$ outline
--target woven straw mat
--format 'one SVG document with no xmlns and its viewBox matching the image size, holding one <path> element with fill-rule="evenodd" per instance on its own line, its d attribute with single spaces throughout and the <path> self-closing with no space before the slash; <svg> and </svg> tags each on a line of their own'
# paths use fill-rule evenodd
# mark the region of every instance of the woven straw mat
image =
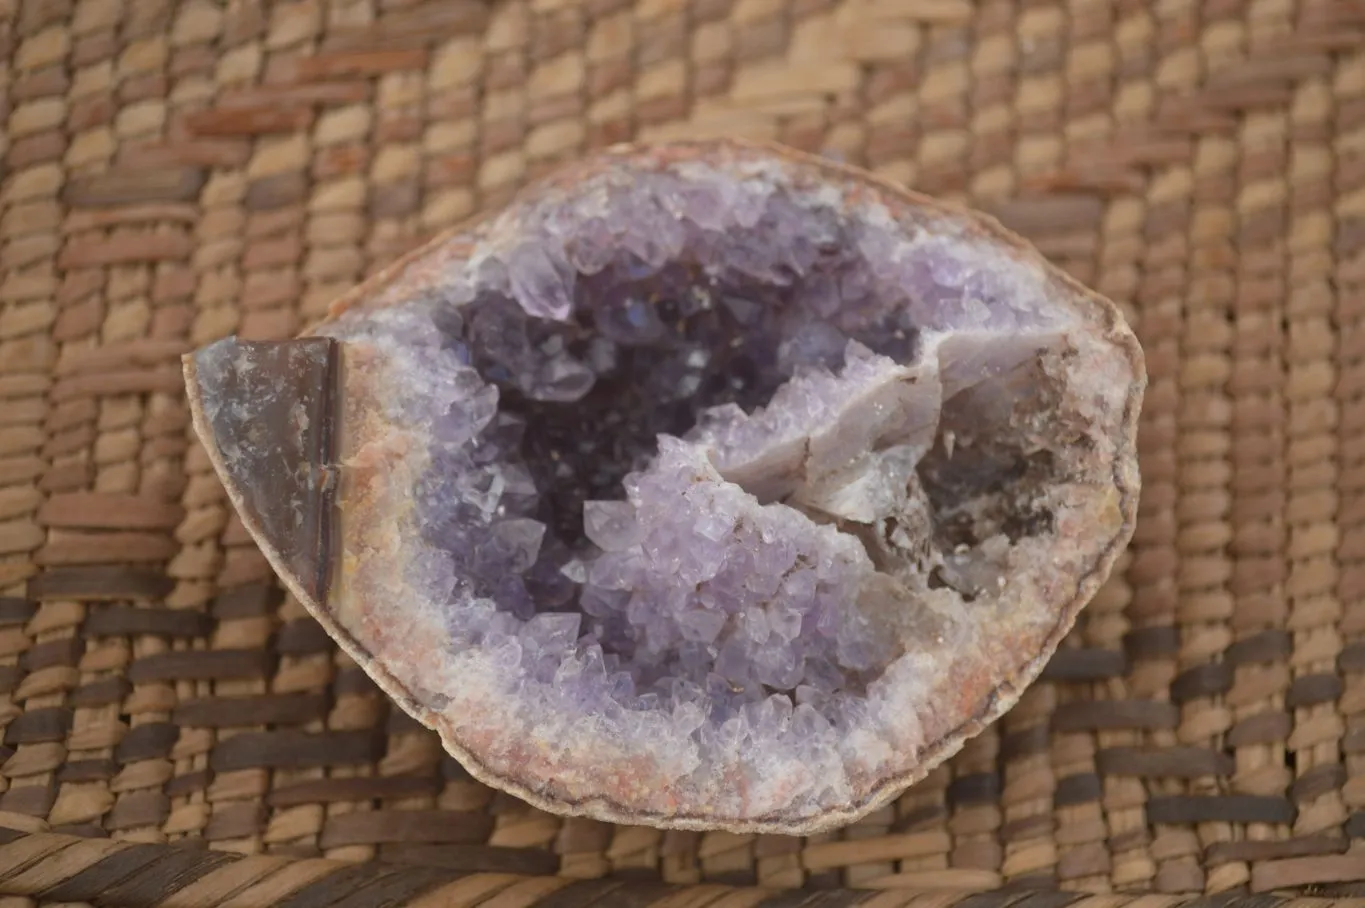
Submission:
<svg viewBox="0 0 1365 908">
<path fill-rule="evenodd" d="M 0 682 L 0 907 L 66 903 L 162 906 L 783 906 L 1172 908 L 1178 905 L 1365 906 L 1365 471 L 1365 0 L 62 0 L 0 0 Z M 189 426 L 178 357 L 222 335 L 286 338 L 367 273 L 566 159 L 621 140 L 720 135 L 770 138 L 865 166 L 917 189 L 991 211 L 1064 268 L 1122 305 L 1145 343 L 1151 376 L 1140 439 L 1145 489 L 1134 544 L 1049 669 L 1012 712 L 891 806 L 838 833 L 802 838 L 666 832 L 550 816 L 475 783 L 417 723 L 400 714 L 278 585 L 231 510 Z"/>
</svg>

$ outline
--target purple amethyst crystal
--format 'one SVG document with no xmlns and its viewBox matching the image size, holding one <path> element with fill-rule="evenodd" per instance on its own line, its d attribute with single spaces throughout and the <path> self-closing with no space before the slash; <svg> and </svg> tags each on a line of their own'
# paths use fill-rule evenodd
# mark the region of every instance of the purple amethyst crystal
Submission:
<svg viewBox="0 0 1365 908">
<path fill-rule="evenodd" d="M 1015 703 L 1106 575 L 1131 532 L 1139 483 L 1133 435 L 1146 376 L 1138 344 L 1113 306 L 1074 283 L 989 219 L 909 194 L 862 173 L 777 148 L 721 142 L 610 149 L 528 189 L 507 207 L 432 243 L 350 294 L 306 337 L 280 345 L 220 341 L 186 359 L 197 427 L 243 519 L 281 576 L 347 651 L 479 778 L 554 812 L 670 827 L 805 832 L 845 823 L 891 799 Z"/>
</svg>

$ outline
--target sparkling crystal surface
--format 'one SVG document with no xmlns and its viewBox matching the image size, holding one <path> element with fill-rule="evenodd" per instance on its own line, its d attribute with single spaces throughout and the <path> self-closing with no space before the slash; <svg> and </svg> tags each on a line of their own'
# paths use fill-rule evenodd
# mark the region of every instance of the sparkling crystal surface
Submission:
<svg viewBox="0 0 1365 908">
<path fill-rule="evenodd" d="M 317 329 L 343 343 L 352 395 L 347 461 L 353 532 L 347 542 L 351 600 L 331 610 L 385 677 L 481 776 L 549 807 L 608 818 L 700 827 L 804 830 L 869 810 L 942 759 L 1031 679 L 1127 538 L 1136 488 L 1132 428 L 1142 384 L 1140 351 L 1113 309 L 1055 273 L 1021 244 L 972 216 L 904 199 L 862 177 L 769 151 L 721 144 L 607 156 L 522 196 L 505 210 L 439 245 Z"/>
</svg>

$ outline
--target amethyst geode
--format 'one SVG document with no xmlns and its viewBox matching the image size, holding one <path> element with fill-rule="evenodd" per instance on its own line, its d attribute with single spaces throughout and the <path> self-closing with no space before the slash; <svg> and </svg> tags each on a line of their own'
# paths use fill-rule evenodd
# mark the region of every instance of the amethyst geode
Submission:
<svg viewBox="0 0 1365 908">
<path fill-rule="evenodd" d="M 862 173 L 772 146 L 714 142 L 607 150 L 530 187 L 506 207 L 436 240 L 345 297 L 305 338 L 272 345 L 223 340 L 186 359 L 196 425 L 243 520 L 288 585 L 350 654 L 479 778 L 554 812 L 672 827 L 803 833 L 847 822 L 885 803 L 1015 703 L 1106 575 L 1131 532 L 1139 483 L 1134 431 L 1145 380 L 1141 349 L 1114 306 L 1067 278 L 990 219 L 911 195 Z"/>
</svg>

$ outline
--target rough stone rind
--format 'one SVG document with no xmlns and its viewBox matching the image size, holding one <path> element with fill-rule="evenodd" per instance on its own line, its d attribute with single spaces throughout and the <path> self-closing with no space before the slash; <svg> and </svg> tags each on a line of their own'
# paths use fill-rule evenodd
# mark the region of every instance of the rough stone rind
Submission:
<svg viewBox="0 0 1365 908">
<path fill-rule="evenodd" d="M 529 189 L 504 212 L 482 218 L 433 241 L 338 301 L 325 321 L 308 333 L 340 339 L 342 377 L 339 468 L 342 542 L 331 595 L 323 600 L 285 555 L 288 546 L 265 530 L 269 521 L 243 520 L 283 579 L 334 637 L 406 711 L 439 732 L 446 746 L 477 777 L 545 809 L 611 821 L 693 829 L 804 833 L 835 827 L 876 809 L 925 774 L 1018 700 L 1109 571 L 1132 531 L 1139 486 L 1134 433 L 1145 380 L 1141 350 L 1115 307 L 1046 264 L 1028 245 L 988 218 L 906 192 L 860 172 L 779 148 L 731 142 L 616 149 L 573 166 Z M 627 740 L 613 751 L 601 737 L 576 747 L 565 729 L 510 743 L 499 737 L 508 702 L 496 689 L 497 668 L 452 679 L 439 613 L 415 607 L 409 570 L 414 562 L 403 535 L 421 518 L 411 493 L 432 468 L 427 438 L 399 426 L 394 401 L 411 394 L 410 374 L 394 365 L 404 353 L 387 348 L 382 314 L 435 292 L 472 259 L 492 248 L 516 248 L 519 212 L 535 205 L 552 208 L 599 174 L 682 166 L 698 161 L 723 173 L 765 173 L 823 184 L 846 212 L 871 204 L 913 220 L 952 226 L 961 244 L 975 243 L 1037 278 L 1072 338 L 1085 335 L 1080 350 L 1065 347 L 1065 376 L 1088 374 L 1115 405 L 1107 418 L 1107 450 L 1097 454 L 1110 469 L 1108 491 L 1072 514 L 1060 511 L 1050 532 L 1057 542 L 1025 554 L 1031 558 L 1072 545 L 1078 569 L 1071 575 L 1038 578 L 1020 615 L 1000 611 L 972 660 L 952 660 L 935 683 L 931 702 L 911 702 L 918 714 L 899 731 L 901 749 L 867 762 L 868 772 L 847 771 L 844 790 L 834 800 L 800 800 L 813 780 L 765 772 L 774 784 L 764 791 L 746 792 L 753 780 L 732 769 L 705 780 L 706 800 L 678 780 L 677 767 L 661 767 L 658 756 Z M 249 499 L 241 472 L 230 469 L 208 411 L 219 387 L 200 384 L 193 357 L 187 357 L 187 377 L 198 430 L 239 511 Z M 894 637 L 900 617 L 874 605 L 897 601 L 899 590 L 872 590 L 868 614 L 891 622 L 881 629 Z M 543 317 L 564 318 L 573 303 L 531 291 Z M 723 480 L 698 463 L 698 481 L 722 486 Z M 856 517 L 865 498 L 839 498 Z M 970 575 L 973 565 L 948 565 L 946 575 Z M 958 351 L 956 361 L 971 362 L 972 350 Z M 869 740 L 865 749 L 885 748 L 887 742 Z M 814 495 L 820 508 L 831 499 Z"/>
</svg>

